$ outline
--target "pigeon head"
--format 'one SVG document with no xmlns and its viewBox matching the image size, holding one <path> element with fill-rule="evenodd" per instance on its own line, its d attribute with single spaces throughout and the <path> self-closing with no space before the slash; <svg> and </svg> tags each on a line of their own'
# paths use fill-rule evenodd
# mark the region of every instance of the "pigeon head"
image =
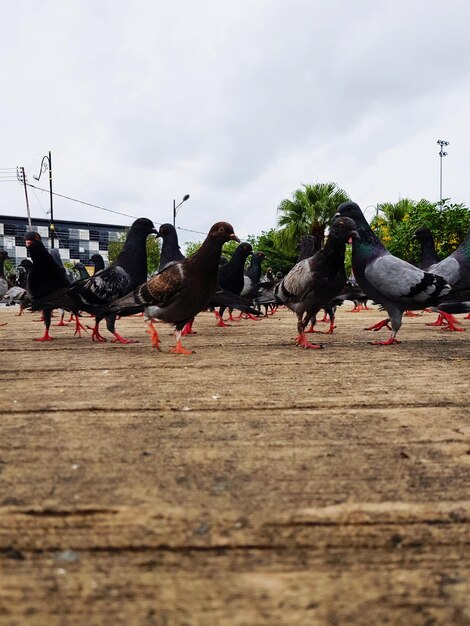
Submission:
<svg viewBox="0 0 470 626">
<path fill-rule="evenodd" d="M 175 227 L 171 224 L 169 223 L 165 223 L 160 225 L 157 235 L 158 236 L 163 238 L 171 233 L 175 233 L 176 231 Z"/>
<path fill-rule="evenodd" d="M 345 202 L 339 205 L 337 212 L 334 217 L 335 218 L 339 216 L 347 217 L 352 219 L 357 222 L 359 222 L 365 219 L 361 210 L 358 204 L 354 202 L 348 201 L 350 202 Z"/>
<path fill-rule="evenodd" d="M 28 259 L 24 259 L 20 262 L 19 266 L 23 268 L 27 271 L 29 271 L 32 267 L 33 263 Z"/>
<path fill-rule="evenodd" d="M 27 231 L 25 235 L 25 244 L 26 248 L 28 248 L 34 243 L 38 241 L 41 241 L 41 237 L 38 232 L 34 231 Z"/>
<path fill-rule="evenodd" d="M 329 233 L 329 237 L 342 241 L 343 241 L 351 244 L 353 239 L 358 239 L 359 235 L 354 220 L 348 217 L 341 217 L 343 216 L 335 218 L 331 226 Z"/>
<path fill-rule="evenodd" d="M 238 242 L 240 241 L 234 232 L 233 227 L 229 223 L 225 222 L 218 222 L 212 226 L 209 232 L 209 236 L 213 239 L 224 243 L 228 241 L 233 240 Z"/>
<path fill-rule="evenodd" d="M 149 234 L 152 233 L 157 233 L 153 223 L 150 219 L 146 218 L 139 218 L 134 221 L 131 227 L 131 231 L 137 231 Z"/>
<path fill-rule="evenodd" d="M 258 258 L 262 260 L 265 260 L 266 258 L 266 256 L 264 252 L 260 251 L 255 251 L 257 252 L 253 252 L 253 256 Z"/>
<path fill-rule="evenodd" d="M 99 253 L 95 253 L 90 257 L 90 261 L 94 264 L 95 268 L 95 273 L 105 268 L 105 265 L 103 257 Z"/>
<path fill-rule="evenodd" d="M 5 260 L 9 257 L 8 253 L 4 250 L 0 250 L 0 259 L 4 261 Z"/>
<path fill-rule="evenodd" d="M 412 238 L 412 239 L 417 240 L 420 242 L 428 241 L 432 241 L 433 239 L 431 231 L 426 227 L 419 227 L 415 232 Z"/>
</svg>

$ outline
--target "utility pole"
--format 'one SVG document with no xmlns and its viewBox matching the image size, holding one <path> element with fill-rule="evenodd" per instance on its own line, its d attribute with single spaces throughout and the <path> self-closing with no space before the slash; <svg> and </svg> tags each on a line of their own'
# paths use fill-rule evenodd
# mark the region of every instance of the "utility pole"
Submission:
<svg viewBox="0 0 470 626">
<path fill-rule="evenodd" d="M 17 167 L 17 177 L 19 181 L 23 183 L 26 203 L 27 215 L 29 230 L 32 227 L 30 211 L 28 194 L 27 189 L 26 177 L 24 167 Z"/>
<path fill-rule="evenodd" d="M 448 153 L 443 150 L 444 146 L 448 146 L 449 142 L 445 140 L 437 140 L 437 144 L 441 145 L 440 146 L 440 150 L 439 154 L 440 160 L 440 200 L 441 210 L 442 208 L 443 199 L 442 186 L 442 170 L 443 172 L 442 163 L 443 159 Z"/>
</svg>

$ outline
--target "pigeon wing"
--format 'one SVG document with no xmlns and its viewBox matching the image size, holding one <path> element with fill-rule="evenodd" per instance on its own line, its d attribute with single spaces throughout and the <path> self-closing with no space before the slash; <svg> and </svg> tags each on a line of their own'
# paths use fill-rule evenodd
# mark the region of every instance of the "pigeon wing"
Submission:
<svg viewBox="0 0 470 626">
<path fill-rule="evenodd" d="M 450 287 L 443 278 L 422 270 L 396 257 L 387 254 L 377 258 L 365 268 L 365 278 L 374 290 L 389 300 L 404 303 L 411 301 L 417 303 L 425 304 L 445 292 L 446 288 L 450 291 Z"/>
</svg>

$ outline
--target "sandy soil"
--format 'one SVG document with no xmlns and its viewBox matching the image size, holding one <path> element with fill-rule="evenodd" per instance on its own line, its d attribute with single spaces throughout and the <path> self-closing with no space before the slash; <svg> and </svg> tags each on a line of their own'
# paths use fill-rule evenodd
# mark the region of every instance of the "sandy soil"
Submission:
<svg viewBox="0 0 470 626">
<path fill-rule="evenodd" d="M 89 338 L 74 339 L 72 326 L 52 329 L 56 340 L 48 345 L 31 341 L 43 331 L 30 314 L 17 318 L 17 308 L 0 309 L 1 368 L 2 372 L 0 460 L 0 626 L 151 626 L 354 625 L 461 626 L 470 624 L 470 426 L 469 395 L 470 321 L 464 333 L 447 333 L 425 326 L 435 315 L 405 319 L 397 347 L 368 346 L 371 334 L 362 329 L 383 316 L 376 310 L 351 315 L 349 302 L 339 312 L 335 335 L 321 337 L 325 350 L 305 351 L 294 346 L 295 320 L 287 310 L 261 322 L 241 321 L 226 329 L 216 328 L 212 314 L 201 314 L 194 325 L 198 333 L 184 342 L 197 352 L 191 356 L 169 355 L 171 327 L 160 325 L 164 353 L 152 350 L 142 317 L 119 321 L 119 331 L 140 342 L 131 345 L 93 344 Z"/>
</svg>

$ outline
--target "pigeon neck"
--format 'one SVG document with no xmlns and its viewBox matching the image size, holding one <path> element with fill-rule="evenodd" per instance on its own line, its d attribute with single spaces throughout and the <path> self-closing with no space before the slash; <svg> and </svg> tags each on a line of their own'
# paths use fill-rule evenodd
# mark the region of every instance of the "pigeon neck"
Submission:
<svg viewBox="0 0 470 626">
<path fill-rule="evenodd" d="M 159 267 L 161 268 L 172 262 L 184 260 L 184 255 L 181 253 L 176 235 L 172 234 L 168 234 L 164 240 L 162 246 L 160 259 L 160 263 Z"/>
<path fill-rule="evenodd" d="M 146 243 L 148 232 L 138 232 L 130 233 L 123 249 L 116 259 L 116 264 L 120 266 L 139 284 L 145 282 L 147 278 L 147 260 Z"/>
<path fill-rule="evenodd" d="M 246 273 L 250 278 L 256 282 L 260 282 L 259 281 L 261 277 L 261 272 L 262 258 L 253 256 L 250 265 L 247 270 Z"/>
<path fill-rule="evenodd" d="M 55 273 L 59 268 L 59 267 L 51 254 L 50 254 L 41 241 L 35 241 L 29 248 L 30 253 L 33 263 L 41 263 L 44 267 L 49 266 L 50 268 L 54 268 Z"/>
<path fill-rule="evenodd" d="M 420 269 L 424 269 L 428 268 L 439 261 L 439 259 L 436 252 L 433 238 L 431 237 L 424 240 L 420 241 L 421 248 L 421 252 L 419 265 Z"/>
<path fill-rule="evenodd" d="M 344 241 L 340 240 L 330 237 L 329 236 L 322 251 L 324 255 L 328 258 L 331 266 L 335 266 L 339 268 L 344 267 L 345 254 L 346 244 Z"/>
<path fill-rule="evenodd" d="M 386 249 L 378 238 L 374 233 L 365 219 L 355 218 L 356 226 L 359 236 L 359 238 L 353 240 L 352 249 L 352 258 L 354 274 L 361 271 L 370 257 L 376 257 L 387 253 Z"/>
<path fill-rule="evenodd" d="M 0 278 L 5 278 L 4 269 L 4 265 L 5 259 L 2 255 L 0 258 Z"/>
<path fill-rule="evenodd" d="M 205 271 L 212 271 L 217 274 L 224 241 L 223 242 L 218 239 L 214 239 L 208 236 L 201 246 L 190 258 L 192 264 L 203 267 Z"/>
</svg>

